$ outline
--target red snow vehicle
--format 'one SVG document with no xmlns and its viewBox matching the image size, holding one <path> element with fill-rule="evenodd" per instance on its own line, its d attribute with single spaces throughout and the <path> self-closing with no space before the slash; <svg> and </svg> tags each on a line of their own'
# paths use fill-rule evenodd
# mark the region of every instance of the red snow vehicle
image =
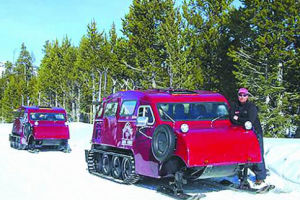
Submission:
<svg viewBox="0 0 300 200">
<path fill-rule="evenodd" d="M 70 148 L 68 144 L 68 139 L 70 138 L 66 112 L 63 108 L 37 107 L 21 106 L 17 111 L 17 116 L 13 124 L 13 128 L 12 132 L 9 137 L 10 144 L 12 148 L 21 149 L 35 150 L 43 148 L 50 149 L 54 149 L 61 150 L 65 152 L 70 152 Z"/>
<path fill-rule="evenodd" d="M 182 189 L 181 185 L 187 181 L 215 177 L 223 177 L 238 174 L 242 174 L 243 170 L 255 163 L 261 162 L 261 155 L 258 141 L 254 133 L 251 129 L 251 122 L 247 122 L 247 129 L 243 127 L 232 125 L 228 117 L 228 101 L 221 94 L 205 91 L 169 90 L 156 89 L 143 91 L 124 91 L 113 94 L 100 103 L 100 107 L 95 119 L 91 150 L 85 150 L 85 154 L 89 172 L 99 176 L 130 184 L 138 181 L 141 176 L 146 176 L 154 178 L 160 178 L 174 176 L 177 189 Z"/>
</svg>

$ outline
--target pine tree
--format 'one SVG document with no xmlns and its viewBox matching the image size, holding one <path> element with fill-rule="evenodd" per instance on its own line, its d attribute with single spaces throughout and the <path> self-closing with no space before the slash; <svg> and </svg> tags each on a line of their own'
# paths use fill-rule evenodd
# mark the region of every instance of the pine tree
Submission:
<svg viewBox="0 0 300 200">
<path fill-rule="evenodd" d="M 92 21 L 88 26 L 86 35 L 82 37 L 79 47 L 78 52 L 78 56 L 77 60 L 75 64 L 76 70 L 78 74 L 75 88 L 77 92 L 77 97 L 82 96 L 84 104 L 80 106 L 83 112 L 89 116 L 91 111 L 91 107 L 90 106 L 92 102 L 97 100 L 97 97 L 105 95 L 107 87 L 107 75 L 108 69 L 107 62 L 108 54 L 107 49 L 104 49 L 105 43 L 106 43 L 104 33 L 98 31 L 96 22 Z M 103 76 L 105 80 L 102 87 Z M 95 107 L 93 107 L 93 113 L 95 113 Z M 103 86 L 103 92 L 101 91 Z M 80 90 L 81 94 L 78 93 Z M 101 85 L 101 88 L 98 86 Z M 98 94 L 103 93 L 105 94 Z M 78 104 L 79 107 L 79 101 Z"/>
<path fill-rule="evenodd" d="M 8 86 L 10 82 L 9 80 L 11 76 L 12 78 L 13 72 L 13 64 L 10 62 L 6 62 L 5 65 L 5 70 L 0 78 L 0 121 L 5 121 L 6 118 L 8 113 L 11 112 L 11 108 L 8 106 L 6 101 L 7 99 L 8 98 L 6 93 L 10 90 L 9 89 Z M 6 99 L 3 98 L 5 97 Z"/>
<path fill-rule="evenodd" d="M 7 78 L 7 84 L 4 92 L 3 97 L 1 100 L 1 103 L 2 115 L 5 122 L 12 122 L 14 118 L 13 111 L 13 110 L 17 108 L 21 105 L 21 101 L 20 97 L 18 81 L 15 76 L 12 75 Z"/>
<path fill-rule="evenodd" d="M 227 54 L 230 47 L 233 44 L 231 40 L 230 29 L 230 15 L 234 12 L 234 8 L 231 6 L 232 0 L 223 0 L 219 1 L 211 0 L 191 0 L 183 4 L 183 15 L 188 24 L 189 38 L 189 43 L 192 49 L 191 50 L 190 59 L 196 62 L 196 66 L 199 68 L 198 71 L 203 77 L 203 84 L 198 85 L 201 89 L 218 91 L 231 98 L 234 88 L 235 90 L 235 78 L 232 73 L 233 69 L 233 61 Z"/>
<path fill-rule="evenodd" d="M 240 85 L 249 88 L 256 102 L 260 109 L 263 127 L 266 133 L 278 136 L 284 134 L 286 128 L 290 126 L 292 122 L 292 116 L 289 110 L 296 110 L 297 105 L 299 105 L 299 80 L 295 81 L 299 75 L 297 71 L 299 68 L 299 45 L 297 48 L 297 43 L 299 40 L 299 21 L 300 17 L 299 2 L 294 0 L 284 1 L 256 1 L 244 0 L 244 6 L 240 11 L 243 15 L 242 20 L 248 25 L 242 32 L 248 32 L 248 34 L 241 34 L 243 45 L 239 49 L 231 51 L 231 56 L 237 61 L 235 76 L 240 81 Z"/>
<path fill-rule="evenodd" d="M 24 43 L 22 43 L 20 53 L 15 65 L 14 70 L 16 77 L 15 77 L 18 83 L 18 89 L 19 87 L 18 93 L 22 99 L 22 104 L 25 105 L 29 105 L 31 102 L 31 96 L 33 95 L 31 91 L 28 89 L 30 81 L 31 81 L 32 77 L 34 77 L 34 72 L 33 67 L 32 58 L 26 47 Z"/>
<path fill-rule="evenodd" d="M 53 43 L 47 41 L 44 46 L 44 51 L 45 55 L 41 63 L 40 68 L 38 72 L 37 87 L 32 89 L 35 89 L 38 95 L 36 97 L 38 102 L 43 105 L 58 106 L 63 107 L 69 112 L 72 108 L 72 103 L 74 99 L 73 93 L 72 89 L 73 89 L 78 76 L 76 72 L 75 66 L 75 62 L 77 58 L 77 49 L 71 45 L 71 42 L 68 37 L 64 37 L 61 45 L 58 40 L 51 42 Z"/>
<path fill-rule="evenodd" d="M 156 86 L 164 87 L 164 80 L 167 76 L 167 72 L 162 65 L 166 58 L 166 55 L 164 50 L 164 45 L 160 39 L 159 41 L 159 34 L 161 30 L 161 26 L 172 11 L 173 7 L 169 0 L 134 0 L 130 9 L 129 14 L 126 15 L 123 21 L 123 33 L 128 39 L 128 52 L 127 60 L 125 62 L 126 66 L 133 71 L 135 84 L 144 87 L 158 87 Z"/>
<path fill-rule="evenodd" d="M 187 31 L 182 19 L 180 11 L 177 7 L 169 11 L 169 13 L 165 21 L 161 26 L 161 30 L 159 34 L 159 39 L 164 46 L 161 51 L 165 56 L 165 61 L 163 61 L 163 65 L 168 73 L 168 77 L 166 77 L 168 83 L 166 85 L 172 88 L 178 88 L 195 89 L 202 84 L 202 79 L 201 75 L 200 70 L 196 69 L 195 62 L 188 57 L 191 53 L 191 48 L 187 40 Z M 165 1 L 170 4 L 169 7 L 175 7 L 173 1 Z"/>
</svg>

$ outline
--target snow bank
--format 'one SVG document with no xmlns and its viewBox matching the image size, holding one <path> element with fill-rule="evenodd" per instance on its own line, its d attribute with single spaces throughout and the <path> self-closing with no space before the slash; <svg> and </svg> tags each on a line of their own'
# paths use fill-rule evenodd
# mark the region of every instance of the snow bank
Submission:
<svg viewBox="0 0 300 200">
<path fill-rule="evenodd" d="M 0 124 L 0 198 L 12 200 L 39 200 L 68 199 L 77 200 L 108 199 L 137 199 L 150 200 L 171 199 L 154 191 L 160 181 L 149 179 L 144 181 L 137 185 L 128 186 L 119 184 L 91 175 L 87 172 L 84 154 L 84 149 L 89 149 L 93 126 L 89 124 L 79 123 L 71 123 L 70 127 L 71 136 L 70 145 L 73 151 L 69 154 L 54 151 L 48 152 L 41 152 L 37 154 L 32 154 L 26 151 L 19 151 L 9 147 L 8 136 L 12 128 L 12 124 Z M 265 139 L 266 162 L 271 174 L 266 180 L 276 185 L 277 189 L 267 194 L 260 195 L 256 195 L 228 190 L 219 190 L 213 187 L 194 185 L 185 187 L 189 193 L 199 193 L 201 192 L 206 194 L 205 200 L 214 199 L 248 200 L 259 199 L 265 200 L 282 199 L 292 200 L 300 198 L 300 140 L 296 139 Z"/>
<path fill-rule="evenodd" d="M 265 156 L 267 165 L 270 170 L 275 173 L 279 176 L 288 181 L 296 184 L 300 187 L 300 139 L 280 139 L 270 138 L 265 140 Z"/>
</svg>

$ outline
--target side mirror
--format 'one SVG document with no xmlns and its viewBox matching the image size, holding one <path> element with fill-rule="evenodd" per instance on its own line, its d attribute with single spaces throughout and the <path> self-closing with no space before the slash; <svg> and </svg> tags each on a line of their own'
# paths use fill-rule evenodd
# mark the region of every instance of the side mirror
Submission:
<svg viewBox="0 0 300 200">
<path fill-rule="evenodd" d="M 148 121 L 148 117 L 137 117 L 136 124 L 137 127 L 143 127 L 147 125 Z"/>
</svg>

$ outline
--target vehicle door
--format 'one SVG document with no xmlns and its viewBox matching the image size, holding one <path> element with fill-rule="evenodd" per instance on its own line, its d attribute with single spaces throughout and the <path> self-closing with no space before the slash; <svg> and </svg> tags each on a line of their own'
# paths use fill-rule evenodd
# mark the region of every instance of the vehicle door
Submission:
<svg viewBox="0 0 300 200">
<path fill-rule="evenodd" d="M 102 143 L 102 133 L 104 132 L 103 127 L 103 110 L 104 112 L 103 105 L 104 105 L 102 101 L 101 104 L 100 104 L 96 114 L 94 123 L 93 136 L 92 138 L 94 143 Z"/>
<path fill-rule="evenodd" d="M 137 117 L 147 117 L 148 119 L 146 126 L 142 127 L 137 127 L 134 146 L 135 156 L 136 163 L 139 163 L 139 165 L 136 165 L 136 171 L 142 174 L 150 176 L 158 176 L 158 174 L 152 174 L 154 173 L 158 173 L 159 169 L 158 171 L 159 166 L 157 162 L 153 156 L 151 149 L 151 146 L 152 136 L 155 129 L 155 123 L 156 123 L 153 111 L 150 105 L 140 105 L 138 109 Z"/>
<path fill-rule="evenodd" d="M 142 143 L 147 140 L 147 144 L 152 139 L 152 135 L 154 131 L 155 127 L 155 120 L 154 115 L 152 109 L 150 105 L 140 105 L 138 109 L 138 112 L 137 117 L 147 117 L 147 125 L 144 127 L 139 127 L 137 131 L 138 133 L 136 137 L 136 141 L 137 143 L 141 142 Z M 151 150 L 151 147 L 150 148 Z"/>
<path fill-rule="evenodd" d="M 18 134 L 16 135 L 21 135 L 23 130 L 24 113 L 24 109 L 19 109 L 16 114 L 16 117 L 13 124 L 13 133 Z"/>
<path fill-rule="evenodd" d="M 105 144 L 115 146 L 116 144 L 117 126 L 117 115 L 119 104 L 117 99 L 114 99 L 107 102 L 105 108 L 104 107 L 103 122 L 103 126 L 102 143 Z"/>
<path fill-rule="evenodd" d="M 133 114 L 135 114 L 135 109 L 137 104 L 137 100 L 124 100 L 122 103 L 119 115 L 118 122 L 117 144 L 118 147 L 129 148 L 131 148 L 133 144 L 135 134 L 136 130 L 135 123 L 136 125 L 136 120 L 137 116 Z"/>
</svg>

